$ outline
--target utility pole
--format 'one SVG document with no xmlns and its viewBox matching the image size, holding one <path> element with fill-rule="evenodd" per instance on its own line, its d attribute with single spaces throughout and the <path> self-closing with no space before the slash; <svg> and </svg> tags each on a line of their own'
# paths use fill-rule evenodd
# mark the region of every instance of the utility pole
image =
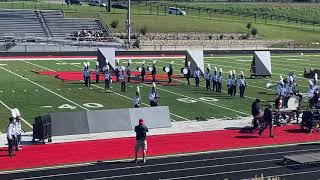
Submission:
<svg viewBox="0 0 320 180">
<path fill-rule="evenodd" d="M 130 38 L 131 34 L 131 0 L 128 0 L 128 5 L 127 18 L 127 22 L 126 20 L 127 26 L 126 24 L 127 28 L 127 36 L 128 44 L 130 47 L 131 43 L 131 36 Z"/>
</svg>

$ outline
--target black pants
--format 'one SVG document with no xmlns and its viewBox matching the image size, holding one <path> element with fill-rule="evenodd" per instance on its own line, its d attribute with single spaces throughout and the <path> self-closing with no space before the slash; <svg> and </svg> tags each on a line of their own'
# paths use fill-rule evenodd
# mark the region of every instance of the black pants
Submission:
<svg viewBox="0 0 320 180">
<path fill-rule="evenodd" d="M 216 85 L 217 85 L 216 81 L 213 80 L 212 82 L 213 86 L 212 91 L 216 90 L 214 89 L 216 88 L 217 90 Z"/>
<path fill-rule="evenodd" d="M 105 79 L 105 91 L 110 88 L 110 80 Z"/>
<path fill-rule="evenodd" d="M 135 105 L 135 108 L 140 108 L 140 106 L 139 105 Z"/>
<path fill-rule="evenodd" d="M 99 74 L 96 74 L 96 83 L 99 83 Z"/>
<path fill-rule="evenodd" d="M 143 84 L 144 80 L 144 75 L 141 75 L 141 81 Z"/>
<path fill-rule="evenodd" d="M 126 86 L 126 82 L 124 81 L 122 82 L 121 83 L 121 92 L 125 92 Z"/>
<path fill-rule="evenodd" d="M 236 85 L 232 85 L 233 91 L 233 96 L 237 95 L 236 94 Z"/>
<path fill-rule="evenodd" d="M 85 77 L 85 86 L 88 87 L 89 87 L 89 77 Z"/>
<path fill-rule="evenodd" d="M 220 83 L 219 81 L 217 84 L 217 92 L 220 93 L 221 93 L 222 85 L 221 81 Z"/>
<path fill-rule="evenodd" d="M 91 79 L 89 75 L 88 80 L 88 87 L 91 87 Z"/>
<path fill-rule="evenodd" d="M 150 106 L 153 107 L 158 106 L 158 103 L 154 101 L 150 101 Z"/>
<path fill-rule="evenodd" d="M 128 82 L 130 82 L 131 76 L 132 75 L 128 74 Z"/>
<path fill-rule="evenodd" d="M 119 71 L 115 71 L 116 79 L 117 83 L 119 80 Z"/>
<path fill-rule="evenodd" d="M 207 80 L 206 78 L 206 89 L 209 90 L 210 90 L 211 86 L 210 85 L 210 80 Z"/>
<path fill-rule="evenodd" d="M 156 82 L 156 76 L 157 75 L 153 74 L 152 75 L 153 82 Z"/>
<path fill-rule="evenodd" d="M 239 86 L 240 92 L 240 98 L 244 98 L 245 86 L 241 85 Z"/>
<path fill-rule="evenodd" d="M 265 122 L 263 126 L 259 131 L 259 134 L 262 134 L 265 129 L 269 128 L 269 137 L 273 137 L 273 124 L 272 120 Z"/>
<path fill-rule="evenodd" d="M 20 145 L 21 139 L 21 135 L 17 135 L 15 139 L 15 147 L 17 151 Z"/>
<path fill-rule="evenodd" d="M 198 88 L 200 81 L 199 77 L 195 77 L 195 83 Z"/>
<path fill-rule="evenodd" d="M 170 75 L 168 75 L 168 83 L 172 83 L 172 76 Z"/>
<path fill-rule="evenodd" d="M 228 93 L 231 97 L 233 94 L 233 88 L 231 84 L 228 88 Z"/>
<path fill-rule="evenodd" d="M 14 148 L 13 150 L 15 142 L 15 137 L 12 137 L 11 141 L 8 137 L 7 139 L 8 143 L 8 150 L 9 156 L 13 156 L 13 154 L 14 150 L 13 152 Z"/>
<path fill-rule="evenodd" d="M 190 78 L 188 77 L 186 77 L 187 81 L 187 84 L 190 85 Z"/>
</svg>

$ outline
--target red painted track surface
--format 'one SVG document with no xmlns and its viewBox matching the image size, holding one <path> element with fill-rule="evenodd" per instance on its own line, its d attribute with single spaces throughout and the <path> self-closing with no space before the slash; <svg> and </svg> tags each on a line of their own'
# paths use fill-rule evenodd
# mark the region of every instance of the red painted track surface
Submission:
<svg viewBox="0 0 320 180">
<path fill-rule="evenodd" d="M 157 135 L 148 137 L 148 155 L 154 156 L 159 155 L 183 153 L 229 149 L 261 146 L 281 144 L 318 141 L 320 138 L 320 133 L 307 134 L 301 131 L 299 126 L 293 125 L 277 127 L 274 129 L 275 138 L 271 138 L 267 137 L 268 131 L 265 131 L 261 137 L 256 134 L 250 134 L 237 130 L 222 130 L 203 132 L 174 134 L 166 135 Z M 32 145 L 24 146 L 22 151 L 16 152 L 14 159 L 7 156 L 6 148 L 0 148 L 0 170 L 9 170 L 25 168 L 29 168 L 67 164 L 97 161 L 98 160 L 108 160 L 129 158 L 133 157 L 134 138 L 118 138 L 111 139 L 61 143 L 41 145 Z"/>
</svg>

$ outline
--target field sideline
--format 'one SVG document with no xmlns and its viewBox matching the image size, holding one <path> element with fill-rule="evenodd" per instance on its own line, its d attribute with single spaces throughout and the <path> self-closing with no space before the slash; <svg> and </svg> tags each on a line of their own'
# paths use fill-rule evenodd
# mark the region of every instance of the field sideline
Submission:
<svg viewBox="0 0 320 180">
<path fill-rule="evenodd" d="M 319 55 L 313 54 L 301 56 L 296 54 L 272 55 L 272 68 L 273 74 L 272 78 L 260 79 L 248 79 L 249 72 L 252 56 L 248 55 L 240 55 L 206 57 L 205 60 L 206 67 L 209 62 L 212 68 L 216 66 L 223 69 L 224 82 L 222 95 L 206 91 L 204 85 L 204 79 L 201 79 L 201 87 L 194 87 L 194 81 L 191 79 L 192 86 L 186 86 L 186 80 L 181 77 L 180 70 L 184 63 L 184 58 L 168 59 L 157 59 L 157 73 L 166 76 L 161 67 L 167 66 L 174 59 L 174 64 L 175 76 L 174 81 L 175 85 L 170 86 L 166 84 L 156 85 L 160 95 L 160 105 L 167 105 L 170 107 L 171 119 L 175 121 L 188 120 L 195 120 L 199 115 L 209 119 L 220 118 L 233 118 L 250 116 L 251 103 L 255 98 L 260 97 L 264 103 L 275 100 L 275 91 L 270 89 L 265 88 L 266 83 L 277 83 L 280 75 L 286 76 L 290 71 L 296 71 L 298 78 L 298 89 L 304 94 L 307 90 L 308 84 L 307 80 L 303 78 L 303 68 L 316 68 L 318 64 Z M 0 99 L 3 103 L 0 107 L 0 131 L 4 133 L 8 117 L 8 110 L 4 104 L 11 108 L 15 107 L 19 108 L 22 113 L 25 120 L 31 124 L 33 123 L 35 117 L 42 113 L 48 112 L 67 111 L 77 111 L 103 109 L 124 108 L 133 107 L 132 99 L 134 96 L 137 84 L 140 88 L 144 107 L 149 104 L 147 97 L 150 90 L 150 84 L 131 83 L 127 83 L 127 91 L 121 94 L 120 90 L 119 83 L 113 83 L 110 93 L 104 93 L 104 83 L 93 84 L 91 88 L 86 88 L 80 80 L 70 81 L 58 79 L 54 76 L 50 75 L 41 75 L 35 72 L 67 73 L 71 74 L 81 72 L 83 61 L 91 61 L 91 68 L 94 68 L 95 60 L 73 60 L 58 59 L 50 60 L 0 61 L 0 73 L 1 77 L 0 82 L 4 85 L 0 87 Z M 245 94 L 246 99 L 240 99 L 239 96 L 231 97 L 226 94 L 226 80 L 228 72 L 233 69 L 239 74 L 242 69 L 247 77 L 248 88 Z M 133 70 L 142 63 L 142 59 L 133 59 L 132 64 Z M 146 59 L 146 65 L 151 65 L 154 59 Z M 121 59 L 120 63 L 125 66 L 128 59 Z M 23 125 L 26 131 L 32 130 L 28 125 Z"/>
</svg>

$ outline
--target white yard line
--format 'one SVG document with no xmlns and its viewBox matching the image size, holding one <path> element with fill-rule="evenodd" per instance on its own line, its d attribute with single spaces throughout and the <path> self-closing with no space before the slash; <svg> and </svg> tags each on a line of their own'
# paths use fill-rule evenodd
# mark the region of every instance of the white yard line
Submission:
<svg viewBox="0 0 320 180">
<path fill-rule="evenodd" d="M 50 71 L 57 72 L 53 70 L 39 65 L 32 63 L 28 61 L 22 61 L 24 62 L 38 67 L 49 70 Z"/>
<path fill-rule="evenodd" d="M 246 68 L 241 67 L 243 68 L 230 66 L 224 65 L 219 65 L 221 64 L 217 65 L 218 66 L 227 67 L 231 69 L 237 69 L 244 70 L 242 69 L 248 70 L 250 69 Z M 280 76 L 281 75 L 284 77 L 288 76 L 287 75 L 287 74 L 272 73 L 272 74 L 276 74 Z M 270 80 L 272 79 L 268 80 L 276 83 L 280 82 L 279 81 L 275 80 Z M 308 88 L 308 86 L 301 85 L 299 84 L 300 87 L 304 87 Z M 302 79 L 306 79 L 307 81 L 307 78 L 302 77 Z M 301 76 L 296 76 L 299 77 L 301 78 Z M 238 63 L 234 63 L 232 64 L 236 64 Z M 293 70 L 289 70 L 287 71 L 291 71 Z M 221 61 L 220 63 L 222 63 Z M 232 63 L 231 61 L 230 63 Z"/>
<path fill-rule="evenodd" d="M 27 81 L 45 90 L 63 99 L 81 108 L 87 111 L 88 111 L 90 110 L 73 101 L 53 91 L 33 81 L 20 75 L 13 72 L 5 68 L 1 67 L 0 68 L 16 76 L 21 78 L 22 79 Z"/>
<path fill-rule="evenodd" d="M 24 119 L 21 117 L 22 121 L 26 124 L 32 129 L 33 129 L 33 126 Z M 11 110 L 11 108 L 2 101 L 0 99 L 0 104 L 1 104 L 9 110 Z"/>
<path fill-rule="evenodd" d="M 164 91 L 168 93 L 177 95 L 183 97 L 191 99 L 197 101 L 207 104 L 218 107 L 224 109 L 239 113 L 240 114 L 241 114 L 245 115 L 250 116 L 250 114 L 246 113 L 233 109 L 227 107 L 212 103 L 198 99 L 190 97 L 191 96 L 188 96 L 174 92 L 160 88 L 159 87 L 158 85 L 157 89 Z M 151 87 L 151 85 L 143 84 L 142 85 L 146 86 Z"/>
<path fill-rule="evenodd" d="M 171 78 L 177 81 L 184 82 L 186 85 L 187 83 L 187 81 L 174 78 Z M 256 86 L 250 85 L 246 85 L 249 86 L 250 86 L 263 89 L 265 90 L 267 88 L 264 88 Z M 255 101 L 256 98 L 248 96 L 244 96 L 250 99 L 254 99 Z M 183 64 L 178 63 L 174 63 L 174 64 L 181 65 Z M 200 85 L 202 87 L 206 87 L 204 85 Z M 163 61 L 159 61 L 159 62 L 164 63 Z M 227 92 L 223 90 L 222 90 L 222 92 Z"/>
<path fill-rule="evenodd" d="M 127 96 L 123 95 L 113 91 L 109 90 L 111 92 L 115 94 L 124 98 L 129 99 L 133 101 L 133 98 L 131 98 Z M 181 119 L 190 121 L 191 120 L 186 118 L 173 113 L 169 113 L 172 115 L 176 117 L 181 118 Z M 91 85 L 100 89 L 103 89 L 104 91 L 104 88 L 96 85 L 94 84 Z M 142 104 L 147 105 L 145 106 L 149 106 L 151 105 L 142 102 Z M 74 64 L 71 66 L 82 67 L 79 65 L 74 65 Z M 57 61 L 62 62 L 64 61 L 57 60 Z"/>
</svg>

